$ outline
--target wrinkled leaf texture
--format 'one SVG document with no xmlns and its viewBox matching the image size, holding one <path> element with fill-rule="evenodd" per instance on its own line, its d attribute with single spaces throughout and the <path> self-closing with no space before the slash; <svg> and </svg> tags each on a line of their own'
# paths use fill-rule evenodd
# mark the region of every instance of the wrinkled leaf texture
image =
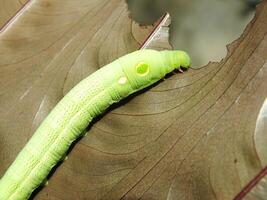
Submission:
<svg viewBox="0 0 267 200">
<path fill-rule="evenodd" d="M 36 193 L 32 198 L 41 200 L 48 199 L 142 199 L 146 200 L 155 199 L 231 199 L 262 169 L 267 165 L 266 152 L 263 152 L 267 143 L 266 132 L 256 128 L 267 93 L 267 2 L 263 1 L 258 7 L 256 15 L 239 39 L 228 46 L 228 55 L 220 63 L 211 63 L 197 70 L 192 69 L 183 74 L 175 74 L 151 88 L 118 104 L 94 122 L 88 131 L 88 135 L 80 140 L 70 152 L 68 160 L 61 164 L 49 179 L 49 185 Z M 122 0 L 36 0 L 31 2 L 1 31 L 0 40 L 0 175 L 2 175 L 42 121 L 56 104 L 73 86 L 99 68 L 124 54 L 139 48 L 153 27 L 144 28 L 137 25 L 129 18 L 126 3 Z"/>
</svg>

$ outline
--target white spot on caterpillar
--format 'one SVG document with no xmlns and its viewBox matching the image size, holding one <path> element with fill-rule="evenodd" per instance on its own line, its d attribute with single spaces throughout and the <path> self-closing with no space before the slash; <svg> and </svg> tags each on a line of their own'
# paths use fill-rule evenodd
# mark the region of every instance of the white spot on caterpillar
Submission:
<svg viewBox="0 0 267 200">
<path fill-rule="evenodd" d="M 127 78 L 125 77 L 120 77 L 118 81 L 119 84 L 122 85 L 126 83 L 127 82 Z"/>
</svg>

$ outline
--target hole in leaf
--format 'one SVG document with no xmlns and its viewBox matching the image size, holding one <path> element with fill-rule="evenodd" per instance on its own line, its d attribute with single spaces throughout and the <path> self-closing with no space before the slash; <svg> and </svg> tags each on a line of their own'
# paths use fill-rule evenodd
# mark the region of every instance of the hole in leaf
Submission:
<svg viewBox="0 0 267 200">
<path fill-rule="evenodd" d="M 127 0 L 132 18 L 139 23 L 143 25 L 153 24 L 157 19 L 166 12 L 169 12 L 172 18 L 172 22 L 170 32 L 170 42 L 174 49 L 186 50 L 190 55 L 192 59 L 192 67 L 206 65 L 209 61 L 219 61 L 226 56 L 227 50 L 226 45 L 238 38 L 246 26 L 253 17 L 256 4 L 260 2 L 260 0 L 238 0 L 234 1 L 230 0 L 205 0 L 199 1 L 177 0 Z"/>
</svg>

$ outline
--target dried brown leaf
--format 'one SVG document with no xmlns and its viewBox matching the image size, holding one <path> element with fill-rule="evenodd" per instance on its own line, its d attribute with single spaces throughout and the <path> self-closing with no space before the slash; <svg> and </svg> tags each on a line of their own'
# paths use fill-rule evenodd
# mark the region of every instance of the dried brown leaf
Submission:
<svg viewBox="0 0 267 200">
<path fill-rule="evenodd" d="M 60 166 L 49 180 L 49 185 L 36 194 L 35 199 L 153 199 L 232 199 L 264 166 L 266 159 L 258 152 L 257 141 L 266 139 L 266 134 L 258 134 L 254 137 L 256 124 L 260 111 L 267 94 L 267 0 L 258 7 L 256 16 L 239 39 L 228 47 L 228 56 L 219 63 L 212 63 L 198 70 L 190 70 L 183 74 L 176 74 L 139 95 L 129 98 L 107 113 L 90 127 L 88 135 L 77 143 L 69 155 L 69 159 Z M 133 33 L 132 30 L 141 32 L 145 29 L 135 27 L 127 16 L 127 7 L 123 0 L 86 0 L 69 0 L 45 1 L 35 0 L 19 18 L 0 35 L 0 174 L 3 174 L 6 169 L 43 119 L 64 94 L 80 80 L 110 61 L 121 55 L 138 48 L 145 36 Z"/>
<path fill-rule="evenodd" d="M 0 0 L 0 28 L 4 26 L 8 26 L 6 25 L 11 22 L 10 19 L 16 15 L 18 15 L 21 11 L 21 10 L 28 1 L 29 0 Z"/>
</svg>

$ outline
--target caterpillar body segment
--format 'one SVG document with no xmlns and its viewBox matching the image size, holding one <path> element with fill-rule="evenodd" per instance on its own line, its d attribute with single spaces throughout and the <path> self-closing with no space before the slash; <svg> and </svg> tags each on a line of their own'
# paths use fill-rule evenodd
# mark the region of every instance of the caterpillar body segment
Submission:
<svg viewBox="0 0 267 200">
<path fill-rule="evenodd" d="M 190 64 L 190 58 L 184 51 L 166 51 L 144 50 L 139 50 L 122 57 L 103 67 L 83 80 L 72 89 L 55 107 L 45 119 L 11 165 L 0 181 L 0 200 L 21 200 L 28 199 L 33 191 L 44 182 L 52 168 L 60 161 L 66 157 L 66 153 L 73 141 L 80 137 L 93 118 L 102 113 L 112 104 L 119 101 L 127 96 L 148 86 L 156 82 L 172 71 L 181 67 L 188 68 Z"/>
</svg>

